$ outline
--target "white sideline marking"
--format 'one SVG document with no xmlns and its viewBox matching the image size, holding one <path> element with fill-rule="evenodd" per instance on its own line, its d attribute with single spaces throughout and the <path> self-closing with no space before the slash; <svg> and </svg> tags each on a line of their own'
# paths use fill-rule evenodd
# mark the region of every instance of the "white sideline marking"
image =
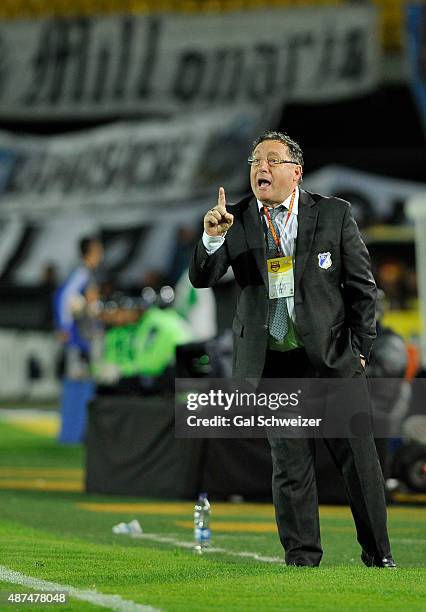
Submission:
<svg viewBox="0 0 426 612">
<path fill-rule="evenodd" d="M 391 536 L 391 541 L 394 542 L 412 544 L 421 544 L 425 545 L 426 543 L 426 539 L 420 539 L 400 538 L 392 538 Z"/>
<path fill-rule="evenodd" d="M 243 551 L 239 552 L 219 547 L 212 547 L 210 546 L 203 551 L 206 553 L 219 553 L 237 557 L 247 558 L 251 558 L 257 561 L 269 563 L 276 563 L 285 564 L 284 560 L 280 557 L 264 556 L 254 552 Z M 162 536 L 158 534 L 151 534 L 145 533 L 139 534 L 130 534 L 132 538 L 150 540 L 156 542 L 173 545 L 181 548 L 192 549 L 194 545 L 193 542 L 182 541 L 170 536 Z M 426 539 L 420 539 L 398 538 L 392 538 L 392 542 L 396 542 L 406 544 L 426 544 Z"/>
<path fill-rule="evenodd" d="M 67 585 L 51 582 L 28 576 L 0 565 L 0 580 L 11 583 L 31 588 L 37 591 L 65 592 L 71 597 L 91 603 L 91 604 L 103 607 L 119 612 L 159 612 L 159 608 L 138 604 L 130 600 L 123 599 L 118 595 L 103 594 L 95 590 L 88 590 L 80 589 Z"/>
<path fill-rule="evenodd" d="M 269 563 L 279 563 L 284 564 L 284 560 L 279 557 L 274 557 L 264 556 L 254 552 L 241 551 L 241 552 L 231 550 L 219 547 L 212 547 L 210 546 L 203 551 L 207 553 L 220 553 L 236 557 L 251 558 L 257 561 Z M 149 540 L 161 543 L 170 544 L 179 547 L 190 549 L 194 547 L 193 542 L 184 541 L 178 540 L 173 537 L 167 536 L 162 536 L 158 534 L 147 534 L 143 533 L 141 534 L 130 534 L 133 538 Z"/>
</svg>

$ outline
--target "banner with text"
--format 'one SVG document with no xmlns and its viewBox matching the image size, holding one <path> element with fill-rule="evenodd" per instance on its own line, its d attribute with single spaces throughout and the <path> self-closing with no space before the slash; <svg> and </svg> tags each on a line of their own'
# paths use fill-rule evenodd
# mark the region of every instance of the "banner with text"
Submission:
<svg viewBox="0 0 426 612">
<path fill-rule="evenodd" d="M 361 94 L 374 88 L 377 82 L 378 51 L 376 10 L 370 6 L 343 6 L 337 10 L 333 7 L 282 9 L 216 14 L 185 14 L 133 15 L 46 19 L 0 22 L 0 118 L 8 119 L 52 120 L 160 115 L 228 105 L 255 104 L 261 106 L 272 99 L 279 101 L 321 102 Z"/>
<path fill-rule="evenodd" d="M 104 169 L 108 157 L 104 155 L 83 156 L 81 170 L 77 162 L 69 184 L 77 186 L 69 191 L 65 189 L 69 160 L 59 155 L 50 175 L 57 178 L 51 183 L 47 180 L 49 163 L 37 158 L 37 149 L 33 148 L 30 160 L 12 163 L 9 172 L 5 172 L 4 158 L 14 160 L 18 153 L 26 159 L 28 144 L 23 138 L 10 153 L 5 153 L 3 136 L 0 132 L 0 194 L 0 247 L 0 275 L 3 280 L 25 285 L 38 283 L 43 267 L 53 259 L 59 276 L 63 278 L 75 256 L 80 237 L 92 233 L 98 233 L 104 237 L 109 267 L 120 271 L 120 280 L 126 285 L 137 284 L 149 270 L 166 271 L 175 257 L 176 237 L 180 227 L 193 227 L 201 231 L 203 215 L 217 202 L 217 188 L 224 185 L 229 203 L 239 201 L 248 187 L 249 164 L 238 158 L 238 163 L 222 164 L 222 175 L 218 176 L 208 168 L 223 161 L 224 146 L 218 137 L 217 146 L 205 150 L 205 160 L 199 164 L 211 179 L 211 184 L 203 196 L 162 200 L 158 197 L 165 185 L 160 184 L 165 175 L 153 165 L 151 181 L 139 183 L 128 189 L 124 180 L 126 171 Z M 388 224 L 391 232 L 393 223 L 406 223 L 403 204 L 411 197 L 426 192 L 426 184 L 400 180 L 339 166 L 329 166 L 306 175 L 302 187 L 309 190 L 327 195 L 337 195 L 351 202 L 354 215 L 360 227 L 366 231 L 370 225 Z M 241 171 L 242 192 L 231 193 L 225 172 Z M 92 183 L 92 191 L 88 190 L 84 172 L 98 180 L 98 191 Z M 191 193 L 192 184 L 176 185 L 176 194 Z M 409 242 L 413 229 L 408 225 L 404 234 Z M 34 140 L 40 148 L 42 141 L 47 146 L 50 139 Z M 179 156 L 166 159 L 179 166 Z M 94 138 L 86 137 L 85 143 L 96 143 Z M 127 159 L 123 152 L 115 158 Z M 366 240 L 378 234 L 365 234 Z M 32 170 L 25 169 L 27 162 Z M 78 147 L 74 158 L 78 159 Z"/>
<path fill-rule="evenodd" d="M 152 219 L 152 204 L 157 206 L 212 194 L 224 183 L 231 194 L 247 188 L 249 171 L 247 159 L 253 139 L 274 121 L 274 111 L 260 113 L 258 108 L 204 112 L 190 117 L 162 121 L 121 123 L 77 133 L 48 137 L 17 136 L 0 131 L 0 216 L 10 216 L 18 213 L 28 218 L 65 210 L 69 214 L 84 210 L 103 215 L 120 207 L 122 213 L 128 208 L 146 209 Z"/>
</svg>

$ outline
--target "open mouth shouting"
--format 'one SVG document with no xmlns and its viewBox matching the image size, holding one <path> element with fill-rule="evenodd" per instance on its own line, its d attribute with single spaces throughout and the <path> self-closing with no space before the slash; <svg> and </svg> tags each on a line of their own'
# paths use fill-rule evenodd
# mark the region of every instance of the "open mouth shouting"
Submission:
<svg viewBox="0 0 426 612">
<path fill-rule="evenodd" d="M 257 187 L 259 191 L 260 192 L 264 192 L 268 190 L 271 186 L 272 183 L 271 180 L 265 177 L 258 177 L 257 180 Z"/>
</svg>

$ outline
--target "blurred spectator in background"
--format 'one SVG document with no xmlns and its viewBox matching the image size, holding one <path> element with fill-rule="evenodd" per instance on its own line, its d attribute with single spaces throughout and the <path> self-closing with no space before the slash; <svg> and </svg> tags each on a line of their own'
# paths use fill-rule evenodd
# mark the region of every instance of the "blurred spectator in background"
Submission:
<svg viewBox="0 0 426 612">
<path fill-rule="evenodd" d="M 417 276 L 415 268 L 401 258 L 400 260 L 387 258 L 376 266 L 375 274 L 378 286 L 384 293 L 386 297 L 387 308 L 391 310 L 402 310 L 412 308 L 417 308 L 418 287 L 417 286 Z"/>
<path fill-rule="evenodd" d="M 405 266 L 403 262 L 390 260 L 384 262 L 378 267 L 377 276 L 377 284 L 385 293 L 390 309 L 399 309 L 404 308 L 405 304 L 404 277 Z"/>
<path fill-rule="evenodd" d="M 91 342 L 101 324 L 97 318 L 97 308 L 99 297 L 99 289 L 95 273 L 103 258 L 103 247 L 98 237 L 90 236 L 81 239 L 79 245 L 81 262 L 71 273 L 66 280 L 56 291 L 54 297 L 54 308 L 57 336 L 64 348 L 64 376 L 61 409 L 62 422 L 59 440 L 63 442 L 81 442 L 84 436 L 86 421 L 86 405 L 93 395 L 94 385 L 91 379 L 90 362 Z"/>
<path fill-rule="evenodd" d="M 385 294 L 382 290 L 378 290 L 376 306 L 376 327 L 377 335 L 367 367 L 367 376 L 371 379 L 381 379 L 370 386 L 370 395 L 373 409 L 375 440 L 385 480 L 390 478 L 390 460 L 389 445 L 390 439 L 400 436 L 402 423 L 408 411 L 411 394 L 409 382 L 405 379 L 408 363 L 408 348 L 403 338 L 392 330 L 381 323 L 387 307 Z"/>
<path fill-rule="evenodd" d="M 99 299 L 99 289 L 95 273 L 103 258 L 103 246 L 97 237 L 85 237 L 80 240 L 79 247 L 81 262 L 71 273 L 62 285 L 58 287 L 54 297 L 55 320 L 58 338 L 64 344 L 66 356 L 65 365 L 65 375 L 74 379 L 87 378 L 88 371 L 87 367 L 90 353 L 90 341 L 94 325 L 99 325 L 95 320 L 93 310 Z"/>
<path fill-rule="evenodd" d="M 106 304 L 102 317 L 108 327 L 105 333 L 101 349 L 94 362 L 94 371 L 98 385 L 97 392 L 103 394 L 114 394 L 131 395 L 169 393 L 174 391 L 176 347 L 185 344 L 193 339 L 190 327 L 172 306 L 174 295 L 173 288 L 164 285 L 158 293 L 148 286 L 144 289 L 140 298 L 122 296 L 115 301 L 112 300 Z"/>
</svg>

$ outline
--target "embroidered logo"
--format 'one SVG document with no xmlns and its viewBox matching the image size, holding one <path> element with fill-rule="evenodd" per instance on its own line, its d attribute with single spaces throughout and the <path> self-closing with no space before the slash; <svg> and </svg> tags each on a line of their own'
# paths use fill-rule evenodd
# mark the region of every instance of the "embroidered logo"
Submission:
<svg viewBox="0 0 426 612">
<path fill-rule="evenodd" d="M 331 257 L 331 253 L 329 252 L 325 252 L 323 253 L 319 253 L 318 256 L 319 267 L 323 269 L 327 269 L 331 267 L 332 263 Z"/>
</svg>

